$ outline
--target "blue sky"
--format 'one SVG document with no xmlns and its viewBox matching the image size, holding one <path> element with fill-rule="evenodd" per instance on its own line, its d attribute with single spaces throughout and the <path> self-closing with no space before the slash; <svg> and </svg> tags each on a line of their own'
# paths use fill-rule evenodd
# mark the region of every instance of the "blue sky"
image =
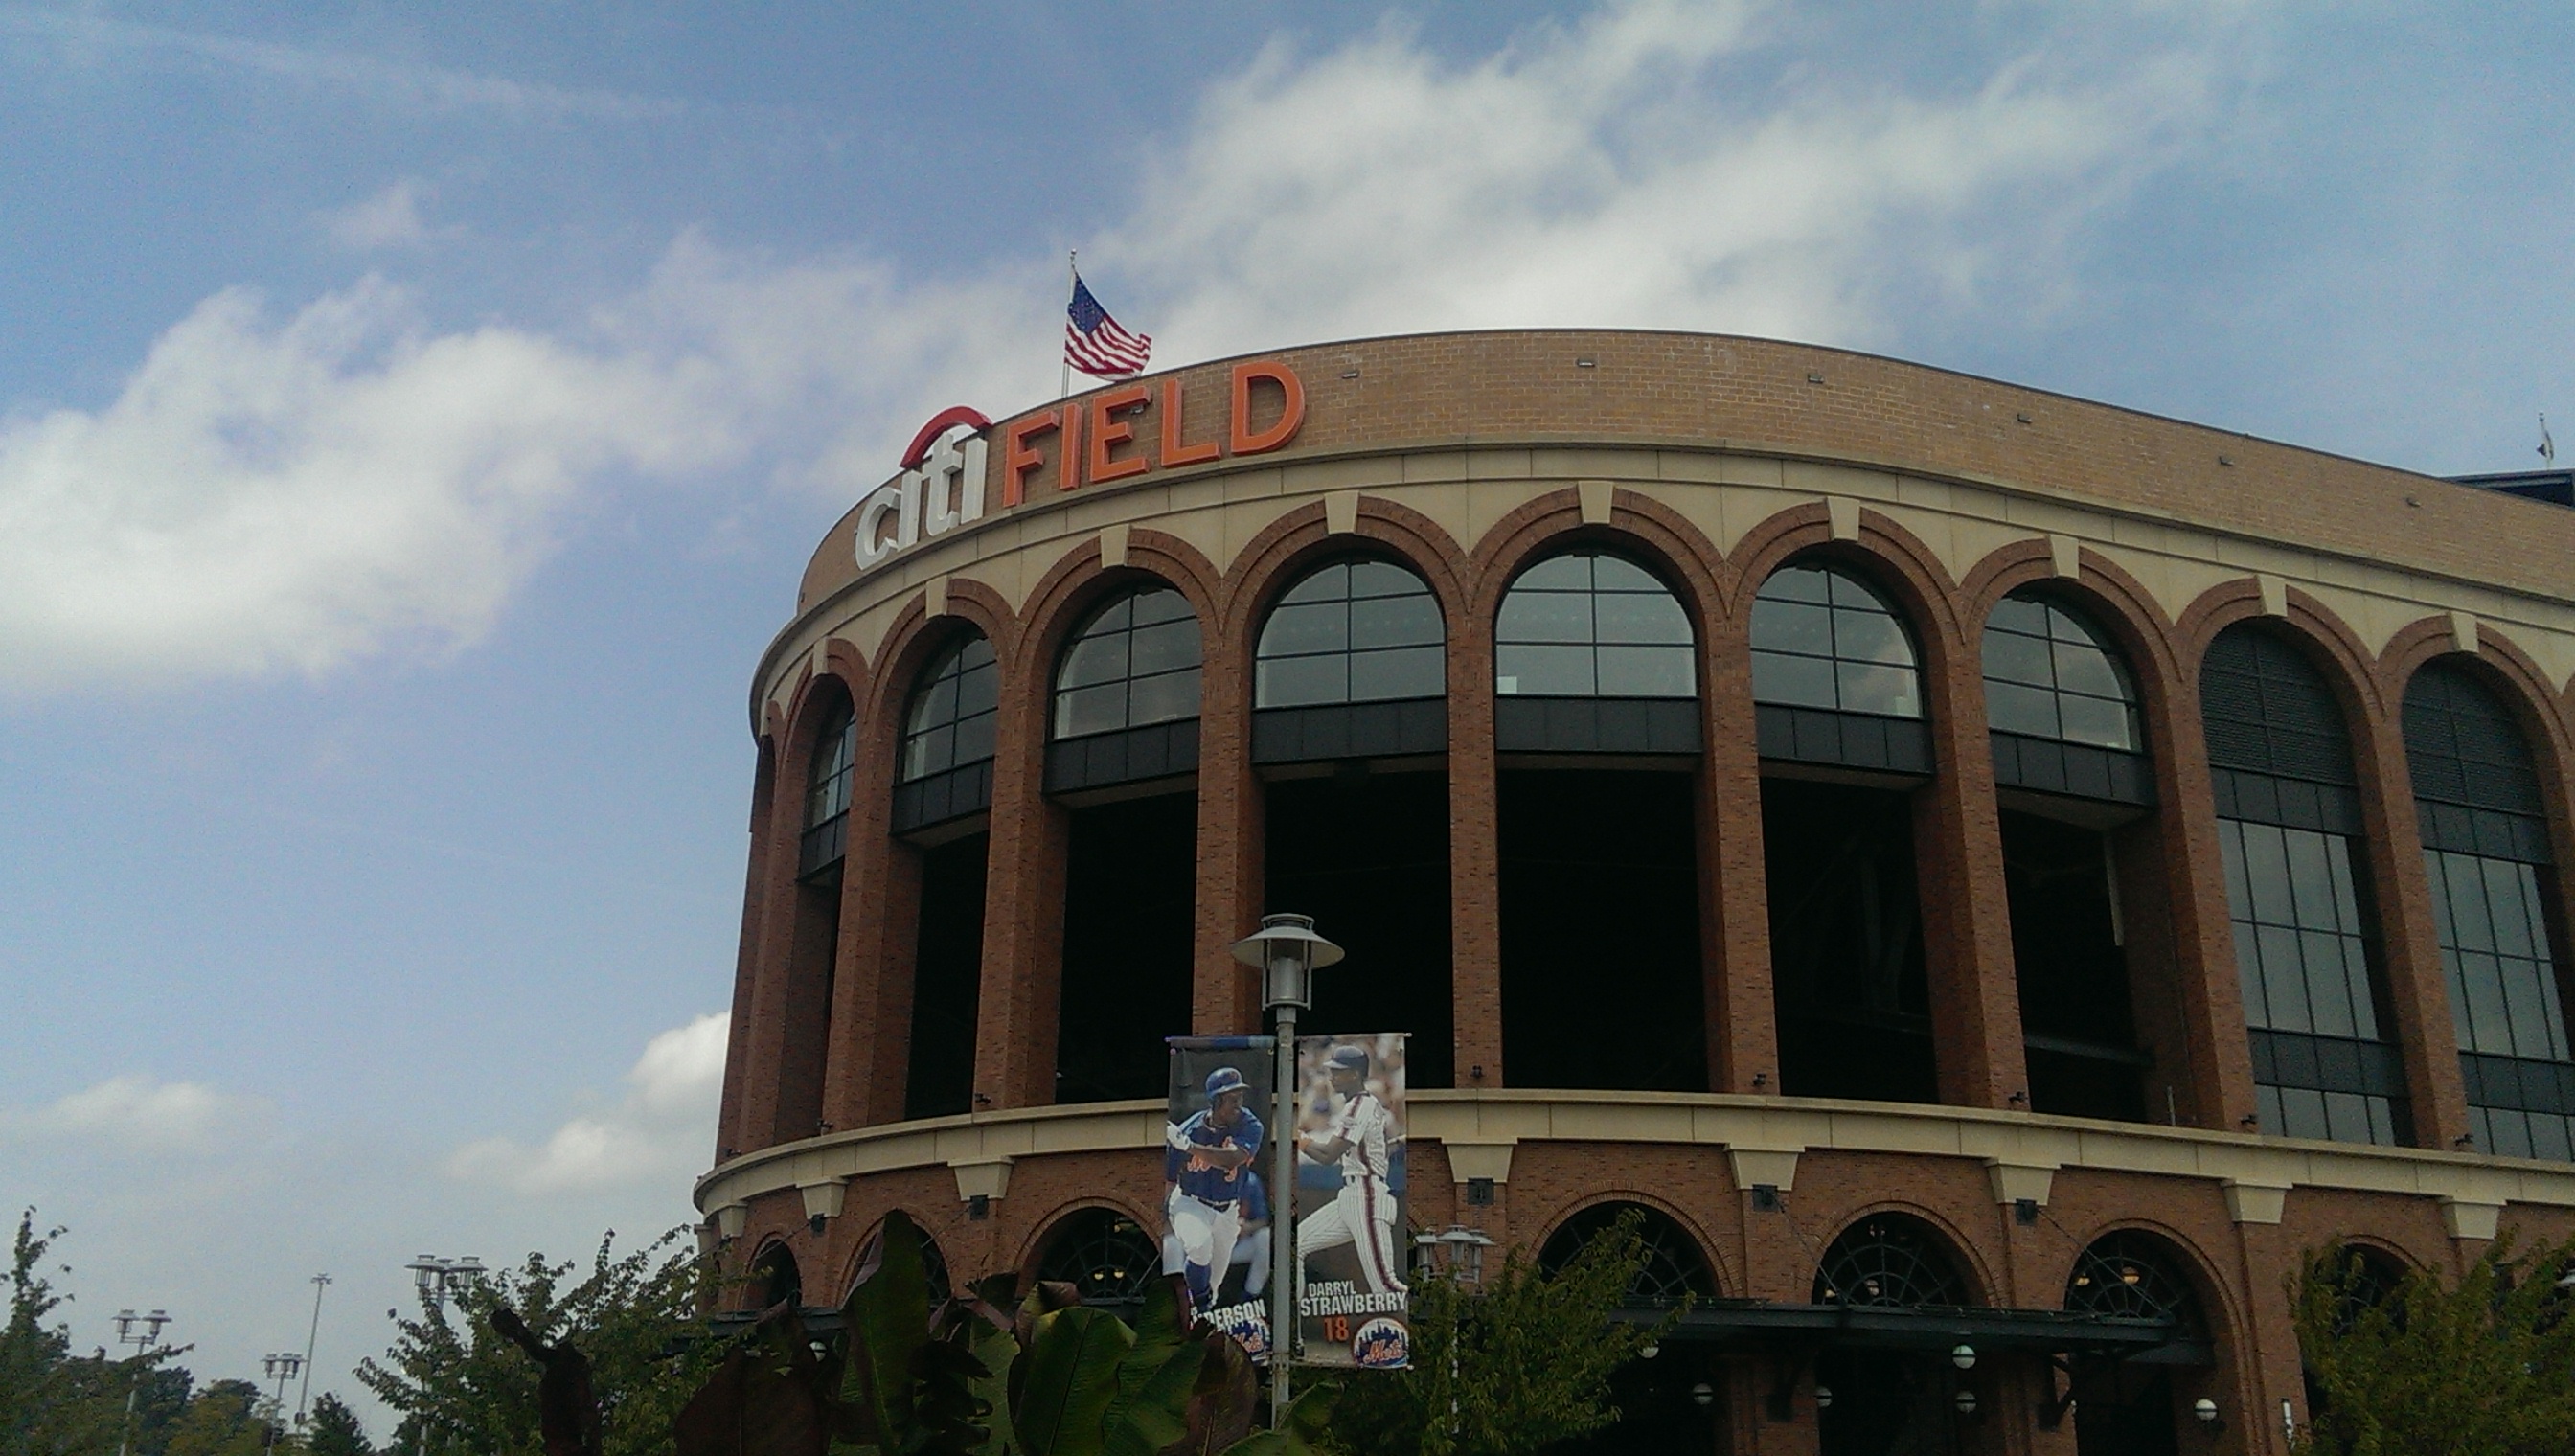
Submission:
<svg viewBox="0 0 2575 1456">
<path fill-rule="evenodd" d="M 751 757 L 745 686 L 814 542 L 938 406 L 1016 410 L 1053 390 L 1065 248 L 1124 323 L 1157 336 L 1157 364 L 1328 338 L 1445 327 L 1622 324 L 1770 334 L 1869 349 L 2441 474 L 2535 467 L 2536 412 L 2575 414 L 2567 265 L 2575 31 L 2558 7 L 2198 4 L 1376 6 L 1145 2 L 1087 7 L 586 4 L 302 7 L 0 4 L 0 1197 L 68 1224 L 76 1337 L 95 1344 L 120 1305 L 167 1305 L 202 1374 L 243 1374 L 301 1338 L 309 1273 L 333 1272 L 317 1389 L 383 1344 L 410 1253 L 563 1254 L 677 1223 L 705 1159 L 738 920 Z"/>
</svg>

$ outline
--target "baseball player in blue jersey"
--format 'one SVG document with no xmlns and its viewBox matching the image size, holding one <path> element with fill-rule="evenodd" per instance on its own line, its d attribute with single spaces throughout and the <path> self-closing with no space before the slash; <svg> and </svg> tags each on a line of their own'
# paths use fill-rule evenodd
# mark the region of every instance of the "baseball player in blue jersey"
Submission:
<svg viewBox="0 0 2575 1456">
<path fill-rule="evenodd" d="M 1167 1198 L 1171 1242 L 1177 1243 L 1183 1273 L 1198 1313 L 1212 1307 L 1232 1260 L 1249 1192 L 1250 1167 L 1263 1146 L 1264 1126 L 1245 1106 L 1249 1090 L 1239 1069 L 1222 1066 L 1209 1074 L 1204 1086 L 1210 1105 L 1168 1128 L 1166 1158 Z"/>
</svg>

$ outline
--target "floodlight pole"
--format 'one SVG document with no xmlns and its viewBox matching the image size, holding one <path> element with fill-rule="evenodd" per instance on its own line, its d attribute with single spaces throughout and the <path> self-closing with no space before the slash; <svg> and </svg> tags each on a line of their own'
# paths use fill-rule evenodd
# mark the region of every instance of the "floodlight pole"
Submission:
<svg viewBox="0 0 2575 1456">
<path fill-rule="evenodd" d="M 299 1430 L 304 1422 L 312 1371 L 312 1361 L 318 1338 L 318 1323 L 324 1289 L 333 1281 L 327 1273 L 321 1273 L 312 1277 L 311 1281 L 317 1290 L 305 1354 L 299 1391 L 299 1402 L 293 1419 Z"/>
</svg>

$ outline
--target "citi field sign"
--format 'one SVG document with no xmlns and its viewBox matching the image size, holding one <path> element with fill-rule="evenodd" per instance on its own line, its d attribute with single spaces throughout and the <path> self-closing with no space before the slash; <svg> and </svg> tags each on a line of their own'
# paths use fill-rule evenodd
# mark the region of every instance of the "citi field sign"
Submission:
<svg viewBox="0 0 2575 1456">
<path fill-rule="evenodd" d="M 1000 429 L 1003 457 L 998 510 L 1018 508 L 1027 499 L 1032 480 L 1050 468 L 1057 491 L 1127 481 L 1163 470 L 1276 451 L 1293 440 L 1304 417 L 1305 397 L 1300 379 L 1285 362 L 1255 361 L 1232 366 L 1227 419 L 1200 439 L 1184 416 L 1182 379 L 1168 376 L 1160 384 L 1157 451 L 1152 436 L 1140 436 L 1141 413 L 1158 402 L 1153 387 L 1132 383 L 1018 418 Z M 916 434 L 902 461 L 902 474 L 863 499 L 856 515 L 856 566 L 864 574 L 923 543 L 982 520 L 988 513 L 989 443 L 996 426 L 978 411 L 959 405 L 938 413 Z"/>
</svg>

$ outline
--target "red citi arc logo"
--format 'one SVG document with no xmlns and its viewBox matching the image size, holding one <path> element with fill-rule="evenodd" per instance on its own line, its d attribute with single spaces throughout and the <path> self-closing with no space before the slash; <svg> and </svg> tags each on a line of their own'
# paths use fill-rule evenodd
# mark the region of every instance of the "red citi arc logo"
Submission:
<svg viewBox="0 0 2575 1456">
<path fill-rule="evenodd" d="M 1033 478 L 1051 468 L 1058 491 L 1133 479 L 1161 470 L 1277 451 L 1295 438 L 1305 415 L 1305 390 L 1293 370 L 1279 361 L 1254 361 L 1236 365 L 1230 370 L 1229 417 L 1219 437 L 1192 442 L 1184 415 L 1182 379 L 1166 376 L 1158 393 L 1146 384 L 1128 384 L 1018 418 L 1002 428 L 1004 448 L 999 509 L 1022 506 Z M 990 419 L 968 406 L 954 406 L 933 417 L 916 435 L 902 460 L 903 474 L 864 498 L 856 515 L 856 566 L 865 574 L 923 542 L 980 520 L 987 514 Z M 1159 452 L 1151 453 L 1138 431 L 1149 408 L 1157 415 Z"/>
</svg>

